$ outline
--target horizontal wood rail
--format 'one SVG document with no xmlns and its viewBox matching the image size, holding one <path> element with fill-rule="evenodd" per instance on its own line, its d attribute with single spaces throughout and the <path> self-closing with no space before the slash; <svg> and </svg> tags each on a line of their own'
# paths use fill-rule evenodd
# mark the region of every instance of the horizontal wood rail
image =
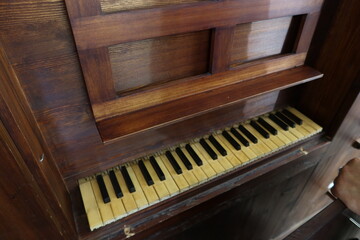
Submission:
<svg viewBox="0 0 360 240">
<path fill-rule="evenodd" d="M 291 0 L 279 0 L 271 1 L 271 5 L 268 0 L 254 0 L 252 1 L 240 0 L 234 1 L 220 1 L 189 4 L 181 6 L 141 10 L 83 17 L 74 17 L 70 15 L 78 50 L 104 47 L 125 42 L 133 41 L 161 36 L 169 35 L 227 26 L 243 23 L 281 17 L 311 13 L 320 11 L 322 4 L 322 0 L 309 0 L 305 1 Z M 75 1 L 66 0 L 68 9 L 72 9 L 76 3 L 76 5 L 82 4 L 77 2 L 87 2 L 89 0 Z"/>
<path fill-rule="evenodd" d="M 135 111 L 114 116 L 110 118 L 106 118 L 97 122 L 103 141 L 107 141 L 112 140 L 118 137 L 141 131 L 145 129 L 156 127 L 176 121 L 182 120 L 226 105 L 231 103 L 261 94 L 269 92 L 283 89 L 314 80 L 322 77 L 324 75 L 310 67 L 303 66 L 297 68 L 291 69 L 244 81 L 235 84 L 227 85 L 186 97 L 181 98 L 173 101 L 163 101 L 157 105 L 145 109 L 145 105 L 140 107 L 141 111 Z M 95 115 L 101 111 L 106 111 L 107 105 L 97 105 L 94 109 Z M 126 106 L 132 106 L 132 102 L 121 103 L 126 109 Z M 226 74 L 219 74 L 220 77 Z M 120 108 L 118 105 L 113 108 Z M 140 118 L 142 121 L 135 121 Z M 231 77 L 237 77 L 235 74 Z M 116 105 L 120 102 L 114 102 Z M 142 103 L 146 104 L 146 100 Z M 231 75 L 231 72 L 226 73 Z M 219 81 L 222 79 L 219 77 Z"/>
</svg>

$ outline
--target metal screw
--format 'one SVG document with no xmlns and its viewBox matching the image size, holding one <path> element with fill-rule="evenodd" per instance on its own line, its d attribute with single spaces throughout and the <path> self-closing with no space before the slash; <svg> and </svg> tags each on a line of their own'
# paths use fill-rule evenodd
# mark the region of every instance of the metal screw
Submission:
<svg viewBox="0 0 360 240">
<path fill-rule="evenodd" d="M 44 154 L 44 152 L 41 156 L 39 161 L 42 162 L 43 162 L 45 157 Z"/>
</svg>

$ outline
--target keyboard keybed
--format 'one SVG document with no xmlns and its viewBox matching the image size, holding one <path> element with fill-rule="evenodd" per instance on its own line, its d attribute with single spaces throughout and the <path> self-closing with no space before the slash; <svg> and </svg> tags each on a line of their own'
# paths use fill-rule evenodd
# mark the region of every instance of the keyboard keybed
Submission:
<svg viewBox="0 0 360 240">
<path fill-rule="evenodd" d="M 322 131 L 321 127 L 294 108 L 288 107 L 286 109 L 261 116 L 203 137 L 131 162 L 79 180 L 79 186 L 89 224 L 91 230 L 98 228 L 180 193 L 225 173 L 307 138 Z"/>
</svg>

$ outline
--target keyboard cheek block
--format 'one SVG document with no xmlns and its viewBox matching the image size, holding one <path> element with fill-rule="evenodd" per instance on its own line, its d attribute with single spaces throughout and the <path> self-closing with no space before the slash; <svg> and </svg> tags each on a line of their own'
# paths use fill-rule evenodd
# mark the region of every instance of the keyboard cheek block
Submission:
<svg viewBox="0 0 360 240">
<path fill-rule="evenodd" d="M 321 127 L 291 107 L 263 115 L 241 124 L 235 125 L 195 140 L 162 151 L 145 158 L 138 159 L 121 166 L 117 166 L 104 172 L 79 180 L 79 186 L 89 224 L 89 228 L 93 230 L 115 221 L 195 187 L 228 172 L 232 171 L 253 161 L 257 160 L 312 136 L 322 131 Z"/>
</svg>

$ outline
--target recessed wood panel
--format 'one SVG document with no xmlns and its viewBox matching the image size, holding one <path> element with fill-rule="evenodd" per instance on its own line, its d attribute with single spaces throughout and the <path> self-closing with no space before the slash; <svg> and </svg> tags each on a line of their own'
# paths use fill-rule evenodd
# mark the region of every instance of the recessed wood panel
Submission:
<svg viewBox="0 0 360 240">
<path fill-rule="evenodd" d="M 102 12 L 109 13 L 120 11 L 140 9 L 153 8 L 164 6 L 182 4 L 193 3 L 207 1 L 209 0 L 101 0 L 100 3 Z"/>
<path fill-rule="evenodd" d="M 282 53 L 282 50 L 289 31 L 289 28 L 292 21 L 292 17 L 282 17 L 284 18 L 279 18 L 255 22 L 242 24 L 237 25 L 235 29 L 233 43 L 232 47 L 231 62 L 232 64 L 245 62 Z"/>
<path fill-rule="evenodd" d="M 132 42 L 117 45 L 109 47 L 110 60 L 112 67 L 115 90 L 120 93 L 131 90 L 154 84 L 183 78 L 201 74 L 208 72 L 209 53 L 210 43 L 210 30 L 197 32 L 163 37 Z"/>
</svg>

